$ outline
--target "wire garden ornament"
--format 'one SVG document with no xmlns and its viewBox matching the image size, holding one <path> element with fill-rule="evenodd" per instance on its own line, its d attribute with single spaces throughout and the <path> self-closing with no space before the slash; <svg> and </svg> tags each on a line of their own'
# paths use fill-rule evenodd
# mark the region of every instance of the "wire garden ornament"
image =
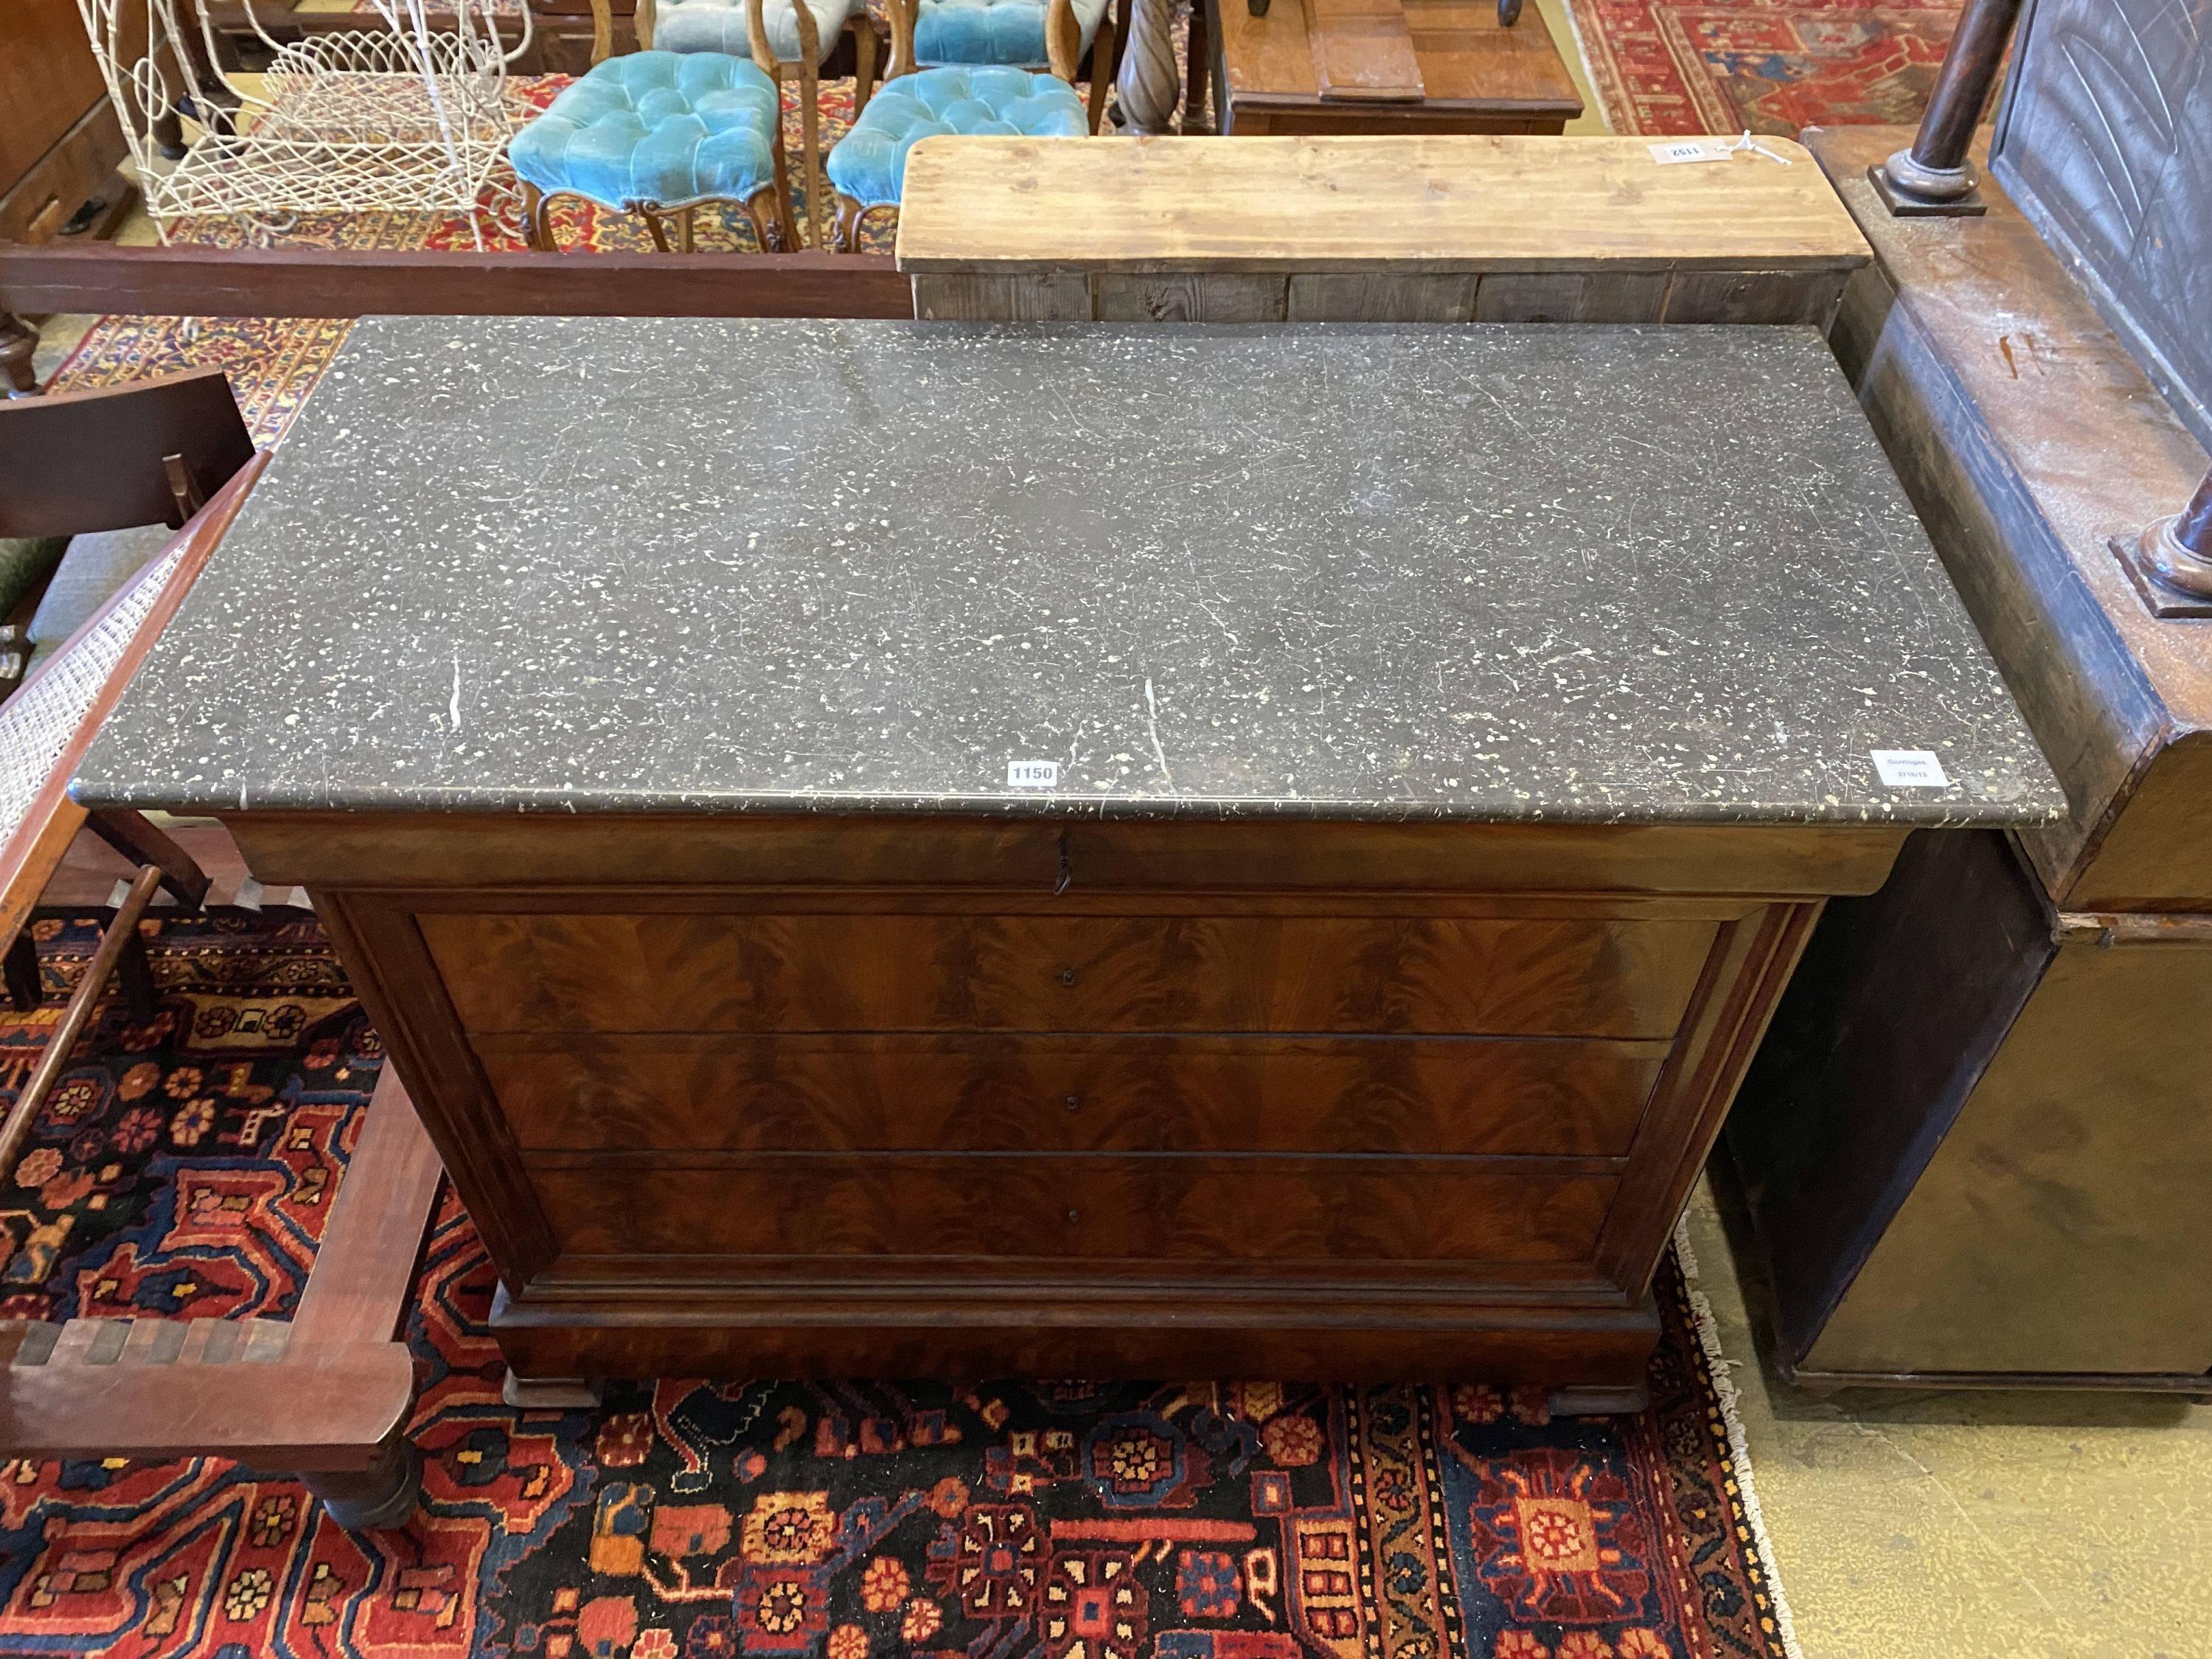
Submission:
<svg viewBox="0 0 2212 1659">
<path fill-rule="evenodd" d="M 174 221 L 196 215 L 235 215 L 266 231 L 282 231 L 307 214 L 388 212 L 466 216 L 478 249 L 483 246 L 482 211 L 520 211 L 503 155 L 525 114 L 508 96 L 507 68 L 532 45 L 532 11 L 494 0 L 376 0 L 356 26 L 278 40 L 264 28 L 251 0 L 241 0 L 246 20 L 271 58 L 263 72 L 234 79 L 220 70 L 216 34 L 203 5 L 195 27 L 187 0 L 76 0 L 92 47 L 122 125 L 148 211 L 165 244 Z M 495 20 L 520 12 L 520 40 L 503 46 Z"/>
</svg>

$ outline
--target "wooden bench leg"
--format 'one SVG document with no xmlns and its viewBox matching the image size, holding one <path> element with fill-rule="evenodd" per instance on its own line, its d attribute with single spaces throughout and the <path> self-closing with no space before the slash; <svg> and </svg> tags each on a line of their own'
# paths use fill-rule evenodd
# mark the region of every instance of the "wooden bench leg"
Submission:
<svg viewBox="0 0 2212 1659">
<path fill-rule="evenodd" d="M 27 927 L 18 931 L 6 953 L 4 963 L 5 984 L 9 1001 L 17 1011 L 26 1012 L 37 1008 L 42 1000 L 43 989 L 35 945 Z"/>
<path fill-rule="evenodd" d="M 362 1472 L 316 1472 L 300 1474 L 301 1482 L 321 1502 L 331 1519 L 346 1530 L 372 1530 L 399 1526 L 413 1513 L 419 1499 L 423 1464 L 420 1451 L 406 1436 L 403 1423 L 378 1447 L 372 1467 Z"/>
</svg>

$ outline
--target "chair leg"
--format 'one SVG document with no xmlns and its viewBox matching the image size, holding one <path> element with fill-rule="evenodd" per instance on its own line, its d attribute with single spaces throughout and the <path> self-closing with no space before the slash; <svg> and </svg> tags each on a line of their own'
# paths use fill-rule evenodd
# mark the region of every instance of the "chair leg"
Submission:
<svg viewBox="0 0 2212 1659">
<path fill-rule="evenodd" d="M 800 64 L 799 84 L 803 160 L 805 170 L 808 230 L 811 245 L 818 249 L 826 246 L 824 203 L 826 183 L 822 166 L 819 125 L 818 78 L 813 65 Z"/>
<path fill-rule="evenodd" d="M 544 192 L 533 185 L 522 180 L 523 223 L 526 245 L 533 251 L 558 252 L 552 238 L 547 199 Z"/>
<path fill-rule="evenodd" d="M 10 1003 L 18 1012 L 27 1012 L 39 1006 L 42 998 L 43 989 L 35 945 L 27 928 L 20 929 L 7 950 L 4 961 L 5 985 Z"/>
<path fill-rule="evenodd" d="M 65 1070 L 75 1045 L 91 1020 L 103 989 L 130 943 L 136 941 L 137 924 L 159 887 L 161 873 L 151 866 L 142 868 L 106 932 L 30 1076 L 0 1124 L 0 1178 L 12 1170 L 43 1105 Z"/>
<path fill-rule="evenodd" d="M 864 111 L 875 87 L 878 40 L 866 11 L 865 8 L 848 22 L 854 35 L 856 72 L 856 82 L 854 112 L 855 118 Z"/>
<path fill-rule="evenodd" d="M 152 1021 L 158 1006 L 149 960 L 143 937 L 134 923 L 129 929 L 117 957 L 117 981 L 133 1019 L 142 1025 Z"/>
<path fill-rule="evenodd" d="M 1107 95 L 1112 83 L 1115 48 L 1115 25 L 1110 13 L 1101 17 L 1094 40 L 1089 69 L 1088 112 L 1089 130 L 1094 137 L 1100 131 L 1107 104 Z"/>
<path fill-rule="evenodd" d="M 791 195 L 787 153 L 779 121 L 772 155 L 775 238 L 772 240 L 763 238 L 761 244 L 763 251 L 793 252 L 798 247 L 798 233 Z"/>
<path fill-rule="evenodd" d="M 185 908 L 197 909 L 204 903 L 211 882 L 185 849 L 139 811 L 122 809 L 95 809 L 88 815 L 88 827 L 101 840 L 137 865 L 157 866 L 162 872 L 162 887 Z"/>
<path fill-rule="evenodd" d="M 1212 54 L 1209 41 L 1209 17 L 1206 0 L 1193 0 L 1188 38 L 1184 108 L 1181 131 L 1185 135 L 1209 134 L 1214 130 L 1209 113 Z"/>
<path fill-rule="evenodd" d="M 657 251 L 663 253 L 669 253 L 672 251 L 659 212 L 641 207 L 635 210 L 644 221 Z"/>
<path fill-rule="evenodd" d="M 696 204 L 680 209 L 677 215 L 679 251 L 687 254 L 695 252 Z"/>
</svg>

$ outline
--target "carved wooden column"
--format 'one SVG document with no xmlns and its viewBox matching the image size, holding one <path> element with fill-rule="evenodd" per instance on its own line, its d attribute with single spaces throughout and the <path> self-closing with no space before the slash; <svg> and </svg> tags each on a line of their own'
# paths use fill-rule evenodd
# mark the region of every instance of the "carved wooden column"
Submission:
<svg viewBox="0 0 2212 1659">
<path fill-rule="evenodd" d="M 1181 78 L 1174 43 L 1175 0 L 1134 0 L 1128 40 L 1116 81 L 1118 101 L 1124 118 L 1123 131 L 1133 136 L 1158 136 L 1171 133 L 1181 91 Z"/>
<path fill-rule="evenodd" d="M 2116 538 L 2110 544 L 2151 611 L 2160 617 L 2212 616 L 2212 471 L 2209 471 L 2183 511 L 2152 523 L 2134 540 Z"/>
<path fill-rule="evenodd" d="M 0 372 L 3 372 L 14 395 L 27 395 L 36 392 L 37 385 L 33 358 L 40 339 L 37 330 L 10 312 L 0 309 Z"/>
<path fill-rule="evenodd" d="M 1986 211 L 1967 160 L 1972 138 L 2000 70 L 2024 0 L 1969 0 L 1944 59 L 1913 144 L 1869 169 L 1869 179 L 1893 215 L 1970 216 Z"/>
</svg>

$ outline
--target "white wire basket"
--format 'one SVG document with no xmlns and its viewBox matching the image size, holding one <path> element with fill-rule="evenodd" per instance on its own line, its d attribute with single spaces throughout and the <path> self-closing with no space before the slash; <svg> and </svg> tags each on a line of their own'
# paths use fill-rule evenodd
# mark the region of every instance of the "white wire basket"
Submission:
<svg viewBox="0 0 2212 1659">
<path fill-rule="evenodd" d="M 216 34 L 202 8 L 196 39 L 176 0 L 76 0 L 92 47 L 125 134 L 148 210 L 165 243 L 176 220 L 201 216 L 236 216 L 270 230 L 307 214 L 387 212 L 465 216 L 478 247 L 483 246 L 481 211 L 511 206 L 514 191 L 504 178 L 504 149 L 526 114 L 509 95 L 507 69 L 531 44 L 532 20 L 523 5 L 516 43 L 503 44 L 495 19 L 515 10 L 492 0 L 378 0 L 355 26 L 281 41 L 267 33 L 249 0 L 243 0 L 246 18 L 272 59 L 251 86 L 221 71 Z"/>
</svg>

